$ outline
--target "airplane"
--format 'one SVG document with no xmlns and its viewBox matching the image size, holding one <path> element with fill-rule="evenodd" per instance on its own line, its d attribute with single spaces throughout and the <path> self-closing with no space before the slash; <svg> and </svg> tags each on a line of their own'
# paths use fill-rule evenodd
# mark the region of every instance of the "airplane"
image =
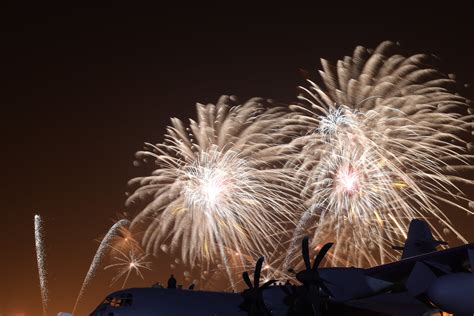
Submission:
<svg viewBox="0 0 474 316">
<path fill-rule="evenodd" d="M 241 293 L 230 293 L 157 288 L 131 288 L 111 293 L 89 316 L 174 315 L 265 315 L 311 315 L 315 316 L 330 315 L 443 315 L 443 311 L 451 313 L 457 316 L 474 315 L 474 243 L 437 251 L 436 247 L 445 242 L 435 240 L 427 223 L 416 219 L 411 221 L 404 247 L 393 246 L 402 252 L 401 260 L 371 268 L 339 267 L 318 268 L 333 243 L 326 243 L 314 258 L 312 266 L 309 253 L 308 238 L 302 239 L 302 254 L 305 266 L 304 270 L 297 272 L 290 268 L 301 285 L 276 286 L 273 279 L 260 285 L 260 276 L 264 258 L 259 258 L 256 264 L 252 282 L 248 273 L 243 271 L 242 277 L 248 288 Z"/>
</svg>

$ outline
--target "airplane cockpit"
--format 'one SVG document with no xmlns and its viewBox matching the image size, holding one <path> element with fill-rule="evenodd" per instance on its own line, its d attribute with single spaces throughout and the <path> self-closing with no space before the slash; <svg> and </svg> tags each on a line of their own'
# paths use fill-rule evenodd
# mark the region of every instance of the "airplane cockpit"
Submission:
<svg viewBox="0 0 474 316">
<path fill-rule="evenodd" d="M 133 296 L 131 293 L 121 292 L 116 292 L 106 297 L 102 303 L 89 315 L 94 316 L 115 316 L 114 311 L 124 310 L 128 310 L 132 306 L 133 302 Z"/>
</svg>

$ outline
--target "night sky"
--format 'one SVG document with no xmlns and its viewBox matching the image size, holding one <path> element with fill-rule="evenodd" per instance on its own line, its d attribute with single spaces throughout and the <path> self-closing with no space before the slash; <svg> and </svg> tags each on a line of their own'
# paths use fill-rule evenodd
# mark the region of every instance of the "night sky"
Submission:
<svg viewBox="0 0 474 316">
<path fill-rule="evenodd" d="M 357 44 L 372 48 L 385 39 L 399 41 L 406 51 L 432 53 L 439 57 L 439 67 L 446 73 L 455 73 L 460 83 L 472 83 L 474 79 L 473 3 L 458 7 L 405 7 L 391 10 L 388 3 L 377 2 L 383 8 L 353 7 L 344 9 L 341 2 L 330 7 L 310 5 L 291 9 L 275 6 L 277 7 L 219 7 L 185 8 L 185 4 L 172 8 L 64 8 L 30 7 L 2 8 L 0 15 L 0 51 L 2 176 L 0 232 L 0 315 L 41 315 L 41 304 L 34 248 L 33 214 L 41 214 L 45 222 L 46 245 L 50 290 L 49 315 L 71 310 L 100 238 L 123 210 L 127 181 L 142 172 L 132 166 L 134 154 L 145 141 L 160 142 L 170 117 L 193 118 L 195 102 L 214 103 L 221 94 L 236 94 L 240 100 L 260 96 L 286 102 L 295 101 L 298 85 L 303 83 L 300 68 L 316 73 L 320 56 L 333 61 L 352 52 Z M 108 286 L 113 274 L 100 270 L 77 312 L 87 314 L 113 289 Z M 157 263 L 144 282 L 132 277 L 129 286 L 149 285 L 157 280 L 165 281 L 170 271 L 167 265 Z M 454 222 L 469 241 L 474 241 L 474 219 L 459 213 Z M 460 92 L 472 99 L 474 94 L 471 86 Z"/>
</svg>

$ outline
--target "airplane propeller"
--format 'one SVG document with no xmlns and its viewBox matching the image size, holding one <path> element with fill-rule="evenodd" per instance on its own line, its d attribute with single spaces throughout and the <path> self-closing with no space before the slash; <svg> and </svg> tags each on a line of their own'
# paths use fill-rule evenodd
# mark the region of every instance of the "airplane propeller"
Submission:
<svg viewBox="0 0 474 316">
<path fill-rule="evenodd" d="M 319 266 L 323 260 L 328 251 L 332 247 L 333 243 L 327 243 L 323 246 L 315 257 L 312 267 L 310 261 L 309 252 L 308 237 L 305 237 L 302 241 L 302 253 L 305 266 L 305 269 L 297 273 L 292 269 L 287 270 L 290 272 L 296 273 L 296 279 L 304 285 L 299 292 L 297 298 L 293 300 L 294 304 L 293 309 L 296 311 L 304 309 L 304 305 L 310 304 L 312 309 L 313 315 L 317 316 L 321 315 L 321 307 L 326 297 L 333 295 L 325 283 L 329 283 L 319 275 Z"/>
<path fill-rule="evenodd" d="M 248 288 L 242 292 L 242 294 L 244 301 L 240 306 L 241 309 L 247 312 L 249 316 L 258 316 L 262 315 L 266 316 L 272 315 L 265 305 L 263 297 L 263 291 L 267 288 L 272 284 L 276 282 L 276 280 L 270 280 L 266 282 L 260 286 L 260 279 L 262 266 L 264 259 L 262 256 L 257 261 L 254 273 L 254 280 L 253 285 L 250 279 L 248 271 L 243 272 L 242 276 L 245 283 L 247 284 Z"/>
</svg>

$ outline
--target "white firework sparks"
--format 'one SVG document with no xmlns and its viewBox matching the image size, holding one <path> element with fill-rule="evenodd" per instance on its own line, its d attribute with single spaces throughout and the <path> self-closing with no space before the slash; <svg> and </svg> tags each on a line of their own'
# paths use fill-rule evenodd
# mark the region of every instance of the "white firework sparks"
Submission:
<svg viewBox="0 0 474 316">
<path fill-rule="evenodd" d="M 130 185 L 137 187 L 128 200 L 128 205 L 139 200 L 149 203 L 135 219 L 132 225 L 138 225 L 142 222 L 147 223 L 144 240 L 148 252 L 157 253 L 163 243 L 169 243 L 171 250 L 180 247 L 183 262 L 213 262 L 218 259 L 226 263 L 225 249 L 232 249 L 245 254 L 265 254 L 268 244 L 273 245 L 277 235 L 286 230 L 285 225 L 292 220 L 295 204 L 293 197 L 297 196 L 290 184 L 292 180 L 288 169 L 282 168 L 286 155 L 286 146 L 281 143 L 285 135 L 281 131 L 284 113 L 281 108 L 265 109 L 258 98 L 239 106 L 230 106 L 234 102 L 228 97 L 222 97 L 216 105 L 197 105 L 198 121 L 190 121 L 190 127 L 186 129 L 180 120 L 172 118 L 172 126 L 168 128 L 165 144 L 148 145 L 145 151 L 136 153 L 139 160 L 153 160 L 157 166 L 150 176 L 130 180 Z"/>
<path fill-rule="evenodd" d="M 144 279 L 141 269 L 146 269 L 151 271 L 150 266 L 152 262 L 146 261 L 145 262 L 147 255 L 142 252 L 141 249 L 135 248 L 132 249 L 127 252 L 125 252 L 115 248 L 112 249 L 119 254 L 112 258 L 117 262 L 104 267 L 104 270 L 112 268 L 118 268 L 117 274 L 112 280 L 112 285 L 121 278 L 124 277 L 124 280 L 122 284 L 122 288 L 124 288 L 126 283 L 128 280 L 131 273 L 135 271 L 136 275 Z"/>
<path fill-rule="evenodd" d="M 474 184 L 464 174 L 472 169 L 472 145 L 464 140 L 472 135 L 472 109 L 468 109 L 467 100 L 453 92 L 454 80 L 427 66 L 427 55 L 402 56 L 394 43 L 384 42 L 373 52 L 361 47 L 356 48 L 354 54 L 333 66 L 323 60 L 320 73 L 324 86 L 311 82 L 300 97 L 305 103 L 290 106 L 291 114 L 280 108 L 265 108 L 257 98 L 239 106 L 230 106 L 230 97 L 222 97 L 216 105 L 197 105 L 198 121 L 190 121 L 189 128 L 175 117 L 167 131 L 165 143 L 155 145 L 148 144 L 144 150 L 137 153 L 138 162 L 155 162 L 154 169 L 149 176 L 132 179 L 130 185 L 134 191 L 127 201 L 128 206 L 144 202 L 144 207 L 132 222 L 134 227 L 145 225 L 144 243 L 148 252 L 156 254 L 163 248 L 171 254 L 179 248 L 182 260 L 187 263 L 219 261 L 225 265 L 229 279 L 238 263 L 228 253 L 229 248 L 245 257 L 272 256 L 281 246 L 290 244 L 287 255 L 271 259 L 273 270 L 285 270 L 291 262 L 300 237 L 309 233 L 313 234 L 313 247 L 332 241 L 337 242 L 328 254 L 331 264 L 364 266 L 377 264 L 395 258 L 389 246 L 404 240 L 408 224 L 412 218 L 423 218 L 430 224 L 436 239 L 448 233 L 465 242 L 442 208 L 448 205 L 472 214 L 472 202 L 465 198 L 460 188 Z M 241 267 L 248 263 L 239 258 Z"/>
<path fill-rule="evenodd" d="M 333 136 L 340 129 L 344 127 L 354 127 L 356 123 L 353 119 L 351 113 L 346 111 L 345 107 L 339 107 L 335 109 L 329 109 L 327 115 L 320 118 L 320 121 L 317 128 L 317 132 L 328 137 Z"/>
<path fill-rule="evenodd" d="M 256 192 L 254 186 L 259 187 L 258 180 L 251 173 L 255 170 L 243 159 L 239 158 L 238 152 L 230 151 L 222 152 L 215 146 L 207 152 L 202 152 L 190 166 L 185 166 L 183 170 L 179 170 L 180 176 L 188 182 L 187 186 L 183 188 L 183 195 L 186 207 L 192 212 L 205 212 L 205 216 L 213 216 L 214 212 L 220 218 L 233 220 L 235 209 L 235 205 L 230 204 L 235 201 L 246 200 L 252 201 Z M 240 187 L 241 184 L 246 184 L 245 188 Z"/>
<path fill-rule="evenodd" d="M 78 304 L 84 293 L 87 286 L 94 276 L 96 271 L 100 264 L 103 258 L 111 240 L 117 233 L 121 226 L 122 227 L 130 224 L 129 220 L 123 219 L 114 224 L 109 230 L 102 240 L 98 248 L 90 266 L 82 285 L 75 303 L 72 314 L 74 314 L 77 308 Z"/>
<path fill-rule="evenodd" d="M 45 257 L 43 235 L 42 220 L 40 215 L 35 215 L 34 218 L 35 247 L 36 251 L 38 271 L 39 275 L 39 279 L 41 292 L 43 313 L 44 316 L 47 314 L 48 293 L 47 284 L 47 274 L 45 264 Z"/>
<path fill-rule="evenodd" d="M 472 180 L 464 178 L 463 171 L 472 170 L 472 166 L 468 162 L 472 157 L 467 150 L 466 135 L 472 132 L 473 116 L 468 114 L 467 100 L 451 92 L 454 82 L 437 71 L 426 66 L 427 55 L 416 55 L 408 58 L 393 53 L 397 48 L 393 43 L 384 42 L 371 54 L 364 48 L 358 46 L 353 56 L 338 62 L 336 68 L 322 60 L 323 69 L 320 73 L 326 89 L 310 81 L 310 88 L 302 88 L 305 94 L 299 97 L 310 105 L 292 105 L 295 115 L 288 123 L 307 134 L 293 140 L 293 145 L 298 149 L 291 163 L 304 186 L 302 193 L 308 211 L 302 218 L 295 240 L 305 231 L 302 227 L 312 227 L 313 243 L 337 242 L 332 250 L 332 263 L 341 262 L 347 265 L 371 265 L 385 262 L 387 258 L 394 258 L 388 247 L 404 240 L 408 222 L 414 218 L 423 218 L 428 221 L 434 230 L 437 238 L 443 238 L 437 221 L 464 242 L 464 238 L 452 225 L 447 215 L 440 208 L 440 204 L 451 205 L 471 213 L 458 185 L 472 185 Z"/>
</svg>

